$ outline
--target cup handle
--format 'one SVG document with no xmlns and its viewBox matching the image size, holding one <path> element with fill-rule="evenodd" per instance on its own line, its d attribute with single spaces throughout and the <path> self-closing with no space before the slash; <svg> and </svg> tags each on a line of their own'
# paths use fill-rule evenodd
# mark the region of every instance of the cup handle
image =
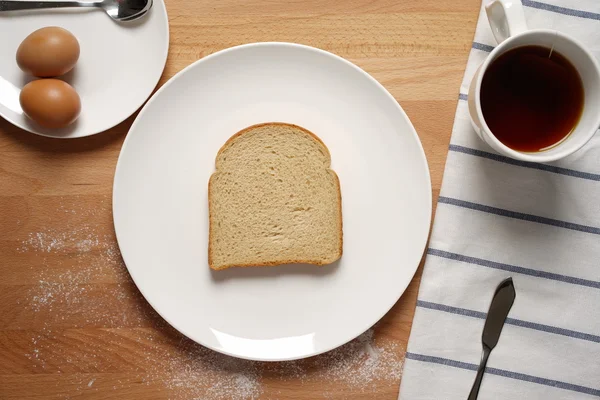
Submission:
<svg viewBox="0 0 600 400">
<path fill-rule="evenodd" d="M 485 6 L 489 22 L 494 36 L 497 42 L 500 43 L 510 37 L 518 34 L 527 30 L 527 26 L 525 20 L 523 8 L 521 0 L 494 0 Z"/>
</svg>

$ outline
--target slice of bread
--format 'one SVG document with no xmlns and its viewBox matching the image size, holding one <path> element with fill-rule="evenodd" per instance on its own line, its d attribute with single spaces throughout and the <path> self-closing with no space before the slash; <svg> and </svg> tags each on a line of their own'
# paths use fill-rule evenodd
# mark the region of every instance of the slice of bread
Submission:
<svg viewBox="0 0 600 400">
<path fill-rule="evenodd" d="M 295 125 L 280 123 L 265 123 L 247 128 L 237 133 L 226 142 L 216 156 L 216 171 L 211 177 L 209 183 L 209 241 L 208 260 L 211 268 L 217 270 L 238 266 L 269 266 L 292 263 L 303 263 L 323 265 L 336 261 L 342 254 L 342 226 L 341 193 L 338 177 L 330 167 L 330 154 L 323 142 L 311 132 Z"/>
</svg>

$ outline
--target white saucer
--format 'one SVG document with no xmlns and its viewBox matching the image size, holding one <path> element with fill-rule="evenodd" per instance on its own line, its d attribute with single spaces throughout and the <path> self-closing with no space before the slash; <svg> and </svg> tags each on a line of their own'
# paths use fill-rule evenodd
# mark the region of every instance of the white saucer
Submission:
<svg viewBox="0 0 600 400">
<path fill-rule="evenodd" d="M 281 43 L 258 43 L 224 50 L 198 61 L 175 76 L 156 93 L 139 114 L 126 139 L 117 165 L 113 198 L 115 230 L 126 265 L 141 292 L 162 317 L 186 336 L 216 351 L 243 358 L 258 360 L 289 360 L 315 355 L 335 348 L 358 336 L 381 318 L 400 297 L 411 280 L 422 257 L 429 230 L 432 201 L 429 172 L 423 149 L 413 126 L 394 98 L 375 80 L 353 64 L 331 53 L 300 45 Z M 341 179 L 344 233 L 344 255 L 338 263 L 323 267 L 296 265 L 211 271 L 207 263 L 208 224 L 207 183 L 214 170 L 214 156 L 228 138 L 246 126 L 269 121 L 289 122 L 306 128 L 318 135 L 331 151 L 332 167 Z"/>
<path fill-rule="evenodd" d="M 44 136 L 63 138 L 72 138 L 88 136 L 104 131 L 118 124 L 134 113 L 151 94 L 161 76 L 166 62 L 169 44 L 169 35 L 167 14 L 163 0 L 154 0 L 154 4 L 150 11 L 141 19 L 131 22 L 117 23 L 101 10 L 84 10 L 70 9 L 0 13 L 0 92 L 0 116 L 22 129 Z M 73 70 L 62 78 L 72 84 L 79 94 L 82 102 L 82 112 L 75 124 L 63 129 L 45 129 L 27 118 L 23 113 L 19 103 L 20 90 L 28 82 L 34 78 L 22 72 L 16 62 L 16 51 L 22 40 L 35 30 L 48 26 L 59 26 L 68 30 L 76 36 L 80 44 L 81 53 L 78 62 Z"/>
</svg>

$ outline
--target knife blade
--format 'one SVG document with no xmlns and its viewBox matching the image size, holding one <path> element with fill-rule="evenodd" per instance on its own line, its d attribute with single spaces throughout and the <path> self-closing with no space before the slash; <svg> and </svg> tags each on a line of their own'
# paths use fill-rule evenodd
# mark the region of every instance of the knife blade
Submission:
<svg viewBox="0 0 600 400">
<path fill-rule="evenodd" d="M 515 300 L 516 294 L 512 278 L 508 278 L 500 283 L 495 292 L 490 305 L 488 313 L 486 318 L 482 335 L 482 344 L 483 350 L 481 360 L 473 386 L 467 400 L 476 400 L 477 398 L 489 355 L 498 343 L 506 318 Z"/>
</svg>

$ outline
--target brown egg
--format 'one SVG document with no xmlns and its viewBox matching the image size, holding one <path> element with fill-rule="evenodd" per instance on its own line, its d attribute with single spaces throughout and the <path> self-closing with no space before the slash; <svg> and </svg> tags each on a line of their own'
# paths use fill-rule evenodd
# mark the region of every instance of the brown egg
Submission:
<svg viewBox="0 0 600 400">
<path fill-rule="evenodd" d="M 70 71 L 74 66 L 79 58 L 80 50 L 79 44 L 75 36 L 65 29 L 58 27 L 46 27 L 35 31 L 25 38 L 17 50 L 16 58 L 18 66 L 25 72 L 38 77 L 52 77 L 62 75 Z"/>
<path fill-rule="evenodd" d="M 30 118 L 42 126 L 49 128 L 59 128 L 67 126 L 76 120 L 79 115 L 81 109 L 81 105 L 79 96 L 72 86 L 65 82 L 57 79 L 42 79 L 29 82 L 21 91 L 19 100 L 24 113 Z"/>
</svg>

